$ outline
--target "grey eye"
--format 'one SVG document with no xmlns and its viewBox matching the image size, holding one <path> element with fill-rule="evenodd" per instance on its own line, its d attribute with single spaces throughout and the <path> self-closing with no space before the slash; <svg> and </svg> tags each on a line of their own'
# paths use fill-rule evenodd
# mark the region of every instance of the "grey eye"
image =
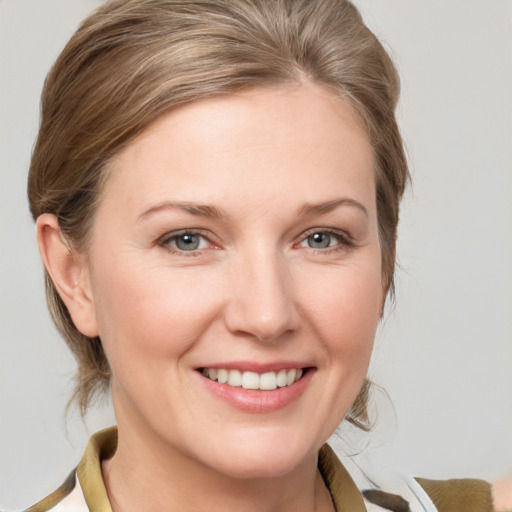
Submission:
<svg viewBox="0 0 512 512">
<path fill-rule="evenodd" d="M 199 231 L 189 230 L 179 230 L 181 231 L 170 232 L 165 235 L 158 241 L 158 245 L 171 251 L 176 254 L 192 253 L 189 255 L 196 255 L 200 254 L 202 250 L 207 249 L 211 246 L 209 239 Z"/>
<path fill-rule="evenodd" d="M 192 234 L 183 234 L 178 236 L 173 240 L 173 244 L 174 244 L 176 248 L 182 251 L 192 251 L 197 250 L 200 246 L 202 237 L 198 235 Z"/>
<path fill-rule="evenodd" d="M 333 238 L 331 234 L 324 232 L 319 232 L 311 235 L 307 237 L 307 245 L 311 248 L 320 249 L 327 248 L 331 246 L 333 242 L 332 238 Z"/>
</svg>

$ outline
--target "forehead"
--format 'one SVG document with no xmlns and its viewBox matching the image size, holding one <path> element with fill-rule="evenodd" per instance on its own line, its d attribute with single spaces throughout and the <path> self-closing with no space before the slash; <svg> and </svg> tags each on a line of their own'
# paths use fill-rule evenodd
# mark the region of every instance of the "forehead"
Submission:
<svg viewBox="0 0 512 512">
<path fill-rule="evenodd" d="M 162 116 L 133 142 L 113 161 L 104 191 L 106 197 L 115 193 L 124 194 L 123 201 L 131 203 L 163 200 L 170 194 L 182 200 L 216 200 L 233 199 L 233 192 L 241 197 L 259 197 L 263 201 L 272 201 L 284 195 L 300 195 L 304 201 L 317 202 L 331 193 L 337 196 L 347 191 L 357 195 L 374 197 L 373 152 L 367 135 L 355 111 L 348 103 L 322 87 L 307 84 L 302 86 L 250 90 L 233 95 L 199 101 L 185 106 Z"/>
</svg>

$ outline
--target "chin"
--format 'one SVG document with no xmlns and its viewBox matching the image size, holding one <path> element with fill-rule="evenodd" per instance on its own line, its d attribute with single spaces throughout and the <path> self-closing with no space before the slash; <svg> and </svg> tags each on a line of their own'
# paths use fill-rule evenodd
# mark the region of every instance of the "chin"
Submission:
<svg viewBox="0 0 512 512">
<path fill-rule="evenodd" d="M 278 455 L 280 456 L 252 457 L 239 453 L 235 459 L 221 461 L 215 465 L 215 469 L 219 472 L 231 478 L 240 479 L 255 479 L 278 478 L 292 473 L 302 464 L 303 460 L 294 455 L 286 456 Z"/>
<path fill-rule="evenodd" d="M 208 446 L 202 454 L 203 461 L 221 473 L 231 477 L 244 479 L 255 478 L 276 478 L 292 473 L 303 464 L 305 460 L 316 457 L 319 449 L 323 442 L 318 446 L 308 443 L 302 434 L 302 439 L 294 439 L 287 429 L 287 431 L 263 435 L 256 432 L 233 437 L 229 443 L 224 443 L 219 439 L 214 446 Z"/>
</svg>

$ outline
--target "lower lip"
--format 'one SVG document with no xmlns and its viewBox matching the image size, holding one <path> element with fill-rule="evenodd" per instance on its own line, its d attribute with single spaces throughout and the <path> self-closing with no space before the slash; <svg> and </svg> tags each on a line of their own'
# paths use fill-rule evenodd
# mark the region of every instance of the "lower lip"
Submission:
<svg viewBox="0 0 512 512">
<path fill-rule="evenodd" d="M 225 384 L 221 384 L 206 377 L 198 373 L 204 384 L 214 395 L 236 408 L 246 412 L 261 413 L 266 413 L 276 411 L 284 408 L 297 400 L 303 394 L 315 373 L 314 369 L 310 368 L 304 374 L 301 379 L 291 385 L 269 391 L 255 390 L 247 390 L 241 387 L 235 387 Z"/>
</svg>

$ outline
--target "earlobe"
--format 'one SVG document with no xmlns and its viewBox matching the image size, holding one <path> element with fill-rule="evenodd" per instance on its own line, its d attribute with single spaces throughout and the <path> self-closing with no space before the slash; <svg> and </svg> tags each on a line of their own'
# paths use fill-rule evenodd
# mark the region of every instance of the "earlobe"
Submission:
<svg viewBox="0 0 512 512">
<path fill-rule="evenodd" d="M 65 304 L 78 330 L 83 334 L 90 337 L 98 336 L 98 331 L 89 273 L 84 256 L 73 252 L 61 230 L 56 216 L 51 214 L 43 214 L 38 217 L 36 224 L 38 245 L 43 262 L 50 277 L 61 298 Z"/>
</svg>

